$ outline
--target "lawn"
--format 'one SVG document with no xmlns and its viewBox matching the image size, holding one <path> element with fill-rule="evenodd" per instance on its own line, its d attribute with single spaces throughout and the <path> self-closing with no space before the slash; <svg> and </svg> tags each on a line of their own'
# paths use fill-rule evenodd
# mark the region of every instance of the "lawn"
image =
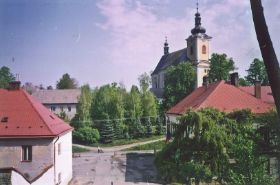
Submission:
<svg viewBox="0 0 280 185">
<path fill-rule="evenodd" d="M 161 136 L 154 136 L 142 138 L 132 139 L 122 139 L 116 140 L 111 143 L 106 144 L 100 143 L 92 144 L 89 146 L 93 146 L 98 147 L 96 146 L 104 147 L 108 147 L 117 146 L 130 144 L 139 142 L 143 142 L 153 140 L 160 139 L 164 137 L 164 135 L 159 135 Z"/>
<path fill-rule="evenodd" d="M 166 144 L 164 140 L 163 141 L 159 141 L 143 145 L 139 145 L 125 150 L 131 151 L 142 150 L 161 150 Z"/>
<path fill-rule="evenodd" d="M 75 153 L 79 153 L 86 152 L 90 151 L 90 150 L 83 148 L 75 146 L 72 146 L 72 152 Z"/>
</svg>

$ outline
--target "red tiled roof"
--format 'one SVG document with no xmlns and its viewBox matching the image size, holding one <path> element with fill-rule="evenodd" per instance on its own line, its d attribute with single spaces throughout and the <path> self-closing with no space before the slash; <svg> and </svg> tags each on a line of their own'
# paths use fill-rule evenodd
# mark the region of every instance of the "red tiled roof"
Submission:
<svg viewBox="0 0 280 185">
<path fill-rule="evenodd" d="M 187 110 L 191 108 L 196 110 L 208 107 L 212 107 L 224 112 L 231 112 L 238 109 L 250 109 L 254 113 L 264 113 L 269 111 L 273 106 L 262 101 L 232 85 L 228 84 L 224 81 L 220 81 L 209 85 L 207 88 L 203 86 L 195 90 L 188 96 L 167 111 L 167 114 L 176 114 L 180 115 L 184 114 Z"/>
<path fill-rule="evenodd" d="M 265 102 L 270 104 L 274 104 L 274 100 L 270 86 L 261 86 L 261 99 Z M 254 96 L 255 93 L 254 86 L 247 86 L 243 87 L 238 87 L 242 90 Z"/>
<path fill-rule="evenodd" d="M 59 118 L 31 96 L 23 90 L 12 90 L 0 89 L 0 138 L 12 137 L 54 137 L 63 133 L 71 130 L 72 127 Z M 3 117 L 8 117 L 8 122 L 1 122 Z"/>
</svg>

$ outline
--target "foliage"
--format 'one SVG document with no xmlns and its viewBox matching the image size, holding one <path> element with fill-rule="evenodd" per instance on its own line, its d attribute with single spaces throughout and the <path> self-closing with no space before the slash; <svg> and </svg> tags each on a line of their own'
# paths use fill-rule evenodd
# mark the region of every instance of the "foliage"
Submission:
<svg viewBox="0 0 280 185">
<path fill-rule="evenodd" d="M 5 66 L 4 66 L 0 68 L 0 88 L 8 88 L 9 86 L 9 84 L 10 82 L 15 80 L 15 78 L 13 74 L 11 73 L 9 68 Z"/>
<path fill-rule="evenodd" d="M 241 110 L 228 114 L 222 113 L 214 109 L 207 108 L 196 112 L 191 110 L 187 111 L 185 115 L 180 118 L 180 123 L 176 129 L 174 141 L 165 147 L 157 154 L 155 162 L 160 174 L 165 177 L 168 181 L 174 180 L 180 182 L 185 182 L 186 177 L 195 179 L 196 185 L 200 182 L 208 182 L 215 176 L 218 182 L 232 184 L 270 184 L 272 181 L 265 170 L 265 162 L 268 160 L 258 152 L 257 144 L 260 139 L 253 125 L 255 117 L 249 110 Z M 230 164 L 228 159 L 233 159 L 237 162 L 234 164 Z"/>
<path fill-rule="evenodd" d="M 146 128 L 146 136 L 151 136 L 153 134 L 152 129 L 151 121 L 149 117 L 146 122 L 146 126 L 145 124 Z"/>
<path fill-rule="evenodd" d="M 125 110 L 125 117 L 138 118 L 142 117 L 143 113 L 142 102 L 141 98 L 141 94 L 137 86 L 132 86 L 130 92 L 131 93 L 127 93 L 125 99 L 124 98 Z"/>
<path fill-rule="evenodd" d="M 255 58 L 251 64 L 248 70 L 246 70 L 248 74 L 245 78 L 251 85 L 254 85 L 256 81 L 260 81 L 262 85 L 269 85 L 268 77 L 267 74 L 265 66 L 263 61 L 256 58 Z"/>
<path fill-rule="evenodd" d="M 156 130 L 155 134 L 157 135 L 161 135 L 163 132 L 163 127 L 162 122 L 159 116 L 156 121 Z"/>
<path fill-rule="evenodd" d="M 163 105 L 165 110 L 169 109 L 171 107 L 177 103 L 194 90 L 195 86 L 195 71 L 192 66 L 189 62 L 185 62 L 181 63 L 176 66 L 172 66 L 168 68 L 165 75 L 164 84 L 165 84 L 164 89 L 164 100 Z"/>
<path fill-rule="evenodd" d="M 146 92 L 144 92 L 141 97 L 142 105 L 142 109 L 143 113 L 142 116 L 145 117 L 156 117 L 158 113 L 157 112 L 157 102 L 156 98 L 153 94 L 152 92 L 148 91 Z"/>
<path fill-rule="evenodd" d="M 100 136 L 98 130 L 90 127 L 83 127 L 81 128 L 76 129 L 78 130 L 74 130 L 73 135 L 73 139 L 79 142 L 87 144 L 97 143 L 100 138 Z"/>
<path fill-rule="evenodd" d="M 59 79 L 59 81 L 57 81 L 56 86 L 57 89 L 74 89 L 78 88 L 78 84 L 76 80 L 73 77 L 72 79 L 68 73 L 64 73 L 66 74 L 63 74 L 62 78 Z"/>
<path fill-rule="evenodd" d="M 69 122 L 70 120 L 65 111 L 61 111 L 57 116 L 65 121 L 65 122 Z"/>
<path fill-rule="evenodd" d="M 90 88 L 89 85 L 83 85 L 81 88 L 81 94 L 78 101 L 77 111 L 77 115 L 75 115 L 76 117 L 74 121 L 73 119 L 73 123 L 75 121 L 79 123 L 75 124 L 80 127 L 87 126 L 91 126 L 92 123 L 91 118 L 90 111 L 92 100 L 92 93 Z"/>
<path fill-rule="evenodd" d="M 243 78 L 239 78 L 238 80 L 238 84 L 241 86 L 249 86 L 250 84 L 247 80 Z"/>
<path fill-rule="evenodd" d="M 113 124 L 112 123 L 109 119 L 109 117 L 106 113 L 105 116 L 104 116 L 106 120 L 101 122 L 103 123 L 102 124 L 100 130 L 101 141 L 104 143 L 109 143 L 113 142 L 114 136 Z"/>
<path fill-rule="evenodd" d="M 151 79 L 150 75 L 145 72 L 146 73 L 141 74 L 138 78 L 139 84 L 140 84 L 140 88 L 142 92 L 146 92 L 148 89 L 151 83 Z"/>
<path fill-rule="evenodd" d="M 209 79 L 211 82 L 223 80 L 228 80 L 229 76 L 230 76 L 230 72 L 234 70 L 235 69 L 234 64 L 234 62 L 232 58 L 227 58 L 227 55 L 225 54 L 221 54 L 213 53 L 211 59 L 209 75 Z"/>
</svg>

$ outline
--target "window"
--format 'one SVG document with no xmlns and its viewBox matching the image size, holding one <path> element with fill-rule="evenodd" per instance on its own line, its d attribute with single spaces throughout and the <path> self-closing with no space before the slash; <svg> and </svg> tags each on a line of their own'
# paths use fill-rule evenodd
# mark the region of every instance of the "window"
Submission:
<svg viewBox="0 0 280 185">
<path fill-rule="evenodd" d="M 1 122 L 5 123 L 8 122 L 8 117 L 3 117 L 1 120 Z"/>
<path fill-rule="evenodd" d="M 32 161 L 32 146 L 22 146 L 22 161 Z"/>
<path fill-rule="evenodd" d="M 58 146 L 58 155 L 62 154 L 61 153 L 61 143 L 59 143 Z"/>
<path fill-rule="evenodd" d="M 202 47 L 202 54 L 206 54 L 206 46 L 204 44 Z"/>
<path fill-rule="evenodd" d="M 55 106 L 51 106 L 51 111 L 55 111 L 56 109 L 56 107 Z"/>
<path fill-rule="evenodd" d="M 190 50 L 190 54 L 193 55 L 193 46 L 191 46 Z"/>
<path fill-rule="evenodd" d="M 71 106 L 68 106 L 68 112 L 71 112 Z"/>
</svg>

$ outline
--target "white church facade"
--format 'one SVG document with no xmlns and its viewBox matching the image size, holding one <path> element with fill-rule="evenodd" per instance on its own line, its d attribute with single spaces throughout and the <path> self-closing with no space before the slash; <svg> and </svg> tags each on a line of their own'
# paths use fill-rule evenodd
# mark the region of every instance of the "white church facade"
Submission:
<svg viewBox="0 0 280 185">
<path fill-rule="evenodd" d="M 199 12 L 197 11 L 195 15 L 195 27 L 191 31 L 191 35 L 186 39 L 187 47 L 180 50 L 169 53 L 169 47 L 166 39 L 164 46 L 164 54 L 161 58 L 155 69 L 151 74 L 152 82 L 152 86 L 151 90 L 159 100 L 163 98 L 164 85 L 164 81 L 165 73 L 168 68 L 173 65 L 177 65 L 183 62 L 190 62 L 193 66 L 196 72 L 196 88 L 201 87 L 203 82 L 203 77 L 208 75 L 210 67 L 210 42 L 212 38 L 206 34 L 206 29 L 201 26 L 201 17 Z"/>
</svg>

